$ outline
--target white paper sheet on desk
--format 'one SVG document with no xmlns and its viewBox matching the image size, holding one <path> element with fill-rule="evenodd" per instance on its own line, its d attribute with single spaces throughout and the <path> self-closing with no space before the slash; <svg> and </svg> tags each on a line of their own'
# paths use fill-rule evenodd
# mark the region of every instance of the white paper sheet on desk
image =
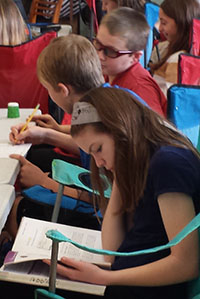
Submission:
<svg viewBox="0 0 200 299">
<path fill-rule="evenodd" d="M 12 154 L 18 154 L 23 156 L 27 156 L 26 155 L 28 151 L 31 146 L 31 144 L 30 143 L 18 145 L 14 145 L 10 143 L 0 143 L 0 158 L 7 158 Z"/>
</svg>

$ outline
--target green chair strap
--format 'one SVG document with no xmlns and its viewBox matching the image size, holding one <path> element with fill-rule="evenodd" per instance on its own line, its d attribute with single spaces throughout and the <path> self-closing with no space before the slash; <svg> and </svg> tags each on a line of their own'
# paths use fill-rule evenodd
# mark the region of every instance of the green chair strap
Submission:
<svg viewBox="0 0 200 299">
<path fill-rule="evenodd" d="M 84 189 L 89 192 L 98 194 L 98 192 L 93 190 L 88 186 L 82 182 L 80 178 L 84 175 L 86 175 L 90 176 L 90 171 L 81 167 L 72 164 L 58 159 L 54 159 L 52 163 L 52 175 L 53 179 L 60 183 L 64 185 L 73 185 L 80 188 Z M 109 198 L 111 194 L 111 186 L 106 177 L 106 176 L 103 175 L 101 176 L 104 181 L 106 187 L 104 193 L 105 197 Z"/>
<path fill-rule="evenodd" d="M 56 230 L 51 230 L 47 231 L 46 236 L 52 240 L 58 242 L 66 242 L 70 243 L 79 248 L 85 251 L 91 252 L 97 254 L 107 255 L 122 256 L 134 256 L 144 254 L 152 253 L 167 249 L 178 244 L 179 243 L 192 232 L 198 228 L 200 227 L 200 213 L 192 219 L 172 240 L 167 243 L 167 244 L 148 249 L 135 251 L 133 252 L 119 252 L 101 249 L 96 249 L 86 246 L 80 244 L 68 238 Z"/>
</svg>

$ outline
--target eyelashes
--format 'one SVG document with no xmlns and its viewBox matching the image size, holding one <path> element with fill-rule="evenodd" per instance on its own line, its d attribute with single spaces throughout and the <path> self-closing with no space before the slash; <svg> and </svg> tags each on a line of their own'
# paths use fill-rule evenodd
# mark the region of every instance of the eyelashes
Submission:
<svg viewBox="0 0 200 299">
<path fill-rule="evenodd" d="M 102 145 L 100 145 L 97 150 L 96 152 L 98 153 L 102 151 Z"/>
</svg>

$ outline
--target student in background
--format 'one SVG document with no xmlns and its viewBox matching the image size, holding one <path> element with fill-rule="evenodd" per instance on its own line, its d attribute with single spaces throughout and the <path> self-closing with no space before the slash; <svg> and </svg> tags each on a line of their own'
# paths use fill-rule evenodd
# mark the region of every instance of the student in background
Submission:
<svg viewBox="0 0 200 299">
<path fill-rule="evenodd" d="M 200 210 L 199 200 L 200 194 L 200 156 L 198 152 L 186 138 L 155 112 L 142 105 L 132 96 L 126 92 L 119 89 L 100 87 L 89 92 L 74 106 L 71 127 L 71 134 L 78 146 L 91 155 L 92 182 L 94 187 L 98 189 L 101 195 L 101 200 L 104 201 L 100 179 L 103 168 L 108 178 L 112 177 L 112 193 L 103 219 L 102 230 L 102 243 L 104 249 L 123 252 L 130 252 L 154 247 L 165 244 L 175 236 Z M 188 299 L 186 282 L 199 276 L 199 258 L 198 231 L 194 231 L 178 245 L 164 251 L 129 257 L 120 257 L 106 256 L 107 261 L 112 262 L 111 271 L 102 269 L 95 265 L 70 259 L 66 257 L 61 258 L 62 265 L 57 266 L 58 273 L 70 279 L 85 282 L 106 285 L 105 298 L 130 298 L 167 299 L 171 298 L 182 299 Z M 70 298 L 82 298 L 80 293 L 78 297 L 70 295 Z M 44 261 L 49 264 L 49 260 Z"/>
<path fill-rule="evenodd" d="M 145 3 L 148 1 L 144 0 L 102 0 L 102 10 L 106 12 L 110 12 L 110 11 L 119 7 L 129 7 L 134 9 L 140 12 L 144 13 L 145 9 Z"/>
<path fill-rule="evenodd" d="M 100 59 L 103 73 L 107 82 L 111 84 L 130 89 L 140 96 L 150 107 L 161 115 L 166 116 L 167 106 L 166 98 L 155 81 L 147 70 L 144 69 L 139 62 L 143 50 L 146 46 L 149 30 L 148 24 L 144 15 L 130 8 L 122 7 L 112 11 L 104 16 L 101 22 L 96 38 L 93 43 L 95 48 L 96 49 Z"/>
<path fill-rule="evenodd" d="M 190 32 L 192 24 L 192 20 L 195 18 L 200 18 L 200 3 L 196 0 L 164 0 L 160 6 L 160 11 L 159 15 L 160 19 L 159 31 L 164 35 L 167 41 L 162 43 L 158 46 L 161 47 L 161 60 L 157 63 L 152 56 L 153 61 L 150 65 L 151 71 L 155 79 L 166 96 L 167 91 L 170 86 L 177 83 L 178 61 L 179 54 L 183 52 L 189 53 L 190 49 Z"/>
<path fill-rule="evenodd" d="M 23 18 L 17 6 L 14 2 L 13 0 L 1 0 L 0 3 L 0 45 L 13 46 L 18 45 L 27 41 L 28 40 L 28 36 L 27 27 Z"/>
</svg>

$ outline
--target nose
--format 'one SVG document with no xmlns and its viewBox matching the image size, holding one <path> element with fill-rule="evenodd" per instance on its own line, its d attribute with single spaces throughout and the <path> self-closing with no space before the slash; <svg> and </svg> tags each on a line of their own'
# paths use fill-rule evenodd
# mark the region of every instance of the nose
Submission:
<svg viewBox="0 0 200 299">
<path fill-rule="evenodd" d="M 98 51 L 98 55 L 100 60 L 105 60 L 105 55 L 103 49 L 102 49 Z"/>
<path fill-rule="evenodd" d="M 162 32 L 163 31 L 163 27 L 161 23 L 159 23 L 159 32 Z"/>
<path fill-rule="evenodd" d="M 94 157 L 95 161 L 96 164 L 98 168 L 104 167 L 105 163 L 104 159 L 103 159 L 99 157 Z"/>
</svg>

